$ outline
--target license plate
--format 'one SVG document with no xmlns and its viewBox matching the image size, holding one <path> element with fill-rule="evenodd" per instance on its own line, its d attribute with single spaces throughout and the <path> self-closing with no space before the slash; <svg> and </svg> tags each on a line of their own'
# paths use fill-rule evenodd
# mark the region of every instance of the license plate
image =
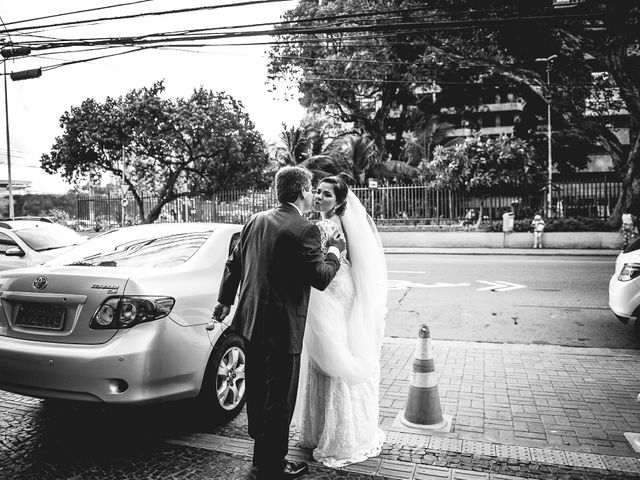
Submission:
<svg viewBox="0 0 640 480">
<path fill-rule="evenodd" d="M 38 329 L 55 330 L 61 330 L 64 325 L 64 320 L 66 308 L 61 306 L 44 304 L 22 304 L 19 308 L 15 324 L 22 327 Z"/>
</svg>

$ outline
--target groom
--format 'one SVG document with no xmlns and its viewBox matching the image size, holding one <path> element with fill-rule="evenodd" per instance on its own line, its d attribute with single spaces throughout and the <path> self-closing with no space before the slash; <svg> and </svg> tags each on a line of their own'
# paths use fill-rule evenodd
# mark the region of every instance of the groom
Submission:
<svg viewBox="0 0 640 480">
<path fill-rule="evenodd" d="M 287 461 L 289 429 L 296 398 L 300 364 L 300 357 L 311 286 L 322 291 L 329 285 L 339 268 L 339 255 L 346 245 L 342 238 L 331 238 L 326 256 L 321 252 L 321 236 L 318 227 L 301 215 L 313 208 L 312 177 L 308 170 L 298 167 L 284 167 L 276 173 L 275 186 L 279 205 L 274 209 L 253 215 L 243 228 L 240 239 L 226 263 L 213 318 L 220 321 L 226 317 L 240 283 L 239 300 L 232 324 L 233 329 L 243 335 L 246 343 L 246 385 L 249 435 L 254 439 L 253 474 L 262 479 L 295 478 L 309 471 L 307 463 Z"/>
</svg>

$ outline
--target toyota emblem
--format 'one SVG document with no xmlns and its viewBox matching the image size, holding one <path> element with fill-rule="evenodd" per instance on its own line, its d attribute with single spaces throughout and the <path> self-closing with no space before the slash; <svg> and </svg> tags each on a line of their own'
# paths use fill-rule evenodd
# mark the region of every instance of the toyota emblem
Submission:
<svg viewBox="0 0 640 480">
<path fill-rule="evenodd" d="M 41 276 L 40 277 L 36 277 L 33 282 L 33 286 L 35 290 L 39 290 L 40 291 L 44 290 L 47 286 L 48 282 L 46 278 L 47 277 Z"/>
</svg>

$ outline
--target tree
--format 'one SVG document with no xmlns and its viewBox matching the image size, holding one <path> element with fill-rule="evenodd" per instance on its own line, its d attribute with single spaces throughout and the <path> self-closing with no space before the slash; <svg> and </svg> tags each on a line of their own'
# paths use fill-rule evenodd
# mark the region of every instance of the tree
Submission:
<svg viewBox="0 0 640 480">
<path fill-rule="evenodd" d="M 304 118 L 298 127 L 294 126 L 289 127 L 286 123 L 282 123 L 282 130 L 279 136 L 279 141 L 275 149 L 275 156 L 278 163 L 286 165 L 296 165 L 304 161 L 312 156 L 320 154 L 324 145 L 325 138 L 324 127 L 323 123 L 311 117 Z"/>
<path fill-rule="evenodd" d="M 619 211 L 626 205 L 640 218 L 640 81 L 639 28 L 640 4 L 635 0 L 576 0 L 569 8 L 559 9 L 552 0 L 534 2 L 523 0 L 485 0 L 479 10 L 476 1 L 406 0 L 347 0 L 336 2 L 302 1 L 285 15 L 282 40 L 291 40 L 288 28 L 305 26 L 304 42 L 281 43 L 272 49 L 270 71 L 271 78 L 296 81 L 302 94 L 302 104 L 313 110 L 328 109 L 345 121 L 353 122 L 370 134 L 385 156 L 387 133 L 396 137 L 395 149 L 405 132 L 411 131 L 412 118 L 437 113 L 441 105 L 474 106 L 483 93 L 493 88 L 508 88 L 526 100 L 525 114 L 533 121 L 515 127 L 516 134 L 526 139 L 545 116 L 547 100 L 551 101 L 554 136 L 554 164 L 561 171 L 584 167 L 586 149 L 596 143 L 610 153 L 625 186 L 612 221 L 619 221 Z M 625 151 L 608 122 L 607 116 L 622 104 L 632 118 L 631 148 Z M 557 55 L 553 65 L 551 85 L 547 85 L 544 66 L 535 60 Z M 575 153 L 577 144 L 583 155 L 561 156 L 561 149 Z M 431 94 L 434 84 L 442 87 L 436 102 Z M 547 160 L 541 147 L 535 161 L 541 164 Z M 597 79 L 593 73 L 607 71 L 610 78 Z"/>
<path fill-rule="evenodd" d="M 368 169 L 380 162 L 379 153 L 375 142 L 366 135 L 353 132 L 348 132 L 333 139 L 323 150 L 321 154 L 310 157 L 300 164 L 314 172 L 316 178 L 343 173 L 352 179 L 352 183 L 357 186 L 364 185 Z"/>
<path fill-rule="evenodd" d="M 396 179 L 406 183 L 420 181 L 423 177 L 423 167 L 433 160 L 433 153 L 438 145 L 452 146 L 464 141 L 464 139 L 448 136 L 454 126 L 450 123 L 443 121 L 439 115 L 431 115 L 424 125 L 418 124 L 416 129 L 403 135 L 404 144 L 400 154 L 400 159 L 387 161 L 384 166 L 392 173 Z"/>
<path fill-rule="evenodd" d="M 443 30 L 428 36 L 432 53 L 442 62 L 473 70 L 481 74 L 485 83 L 506 81 L 517 89 L 531 110 L 542 117 L 547 100 L 551 103 L 554 132 L 554 162 L 561 172 L 564 166 L 558 161 L 568 159 L 558 155 L 567 144 L 572 153 L 578 148 L 585 149 L 589 142 L 598 144 L 612 156 L 615 169 L 623 178 L 624 188 L 610 222 L 619 222 L 621 208 L 628 207 L 636 215 L 640 214 L 640 88 L 640 30 L 637 25 L 640 14 L 640 4 L 634 0 L 581 0 L 572 3 L 572 7 L 560 10 L 551 1 L 539 2 L 489 0 L 482 6 L 493 14 L 493 18 L 484 18 L 482 22 L 474 21 L 475 12 L 469 8 L 472 2 L 460 2 L 448 5 L 434 0 L 425 3 L 444 15 L 441 19 L 475 24 L 475 28 Z M 625 152 L 609 123 L 610 115 L 624 107 L 631 117 L 630 149 Z M 547 85 L 543 65 L 536 62 L 536 58 L 548 58 L 557 55 L 553 64 L 551 85 Z M 580 156 L 567 157 L 578 166 L 584 163 Z"/>
<path fill-rule="evenodd" d="M 506 187 L 521 189 L 537 184 L 542 173 L 538 165 L 533 160 L 533 149 L 523 140 L 506 136 L 495 138 L 475 135 L 465 139 L 463 143 L 455 144 L 447 147 L 439 146 L 435 148 L 433 159 L 424 166 L 424 176 L 433 187 L 443 187 L 470 192 L 479 187 L 489 188 Z"/>
<path fill-rule="evenodd" d="M 318 2 L 314 0 L 301 0 L 297 7 L 285 13 L 281 39 L 286 42 L 291 39 L 287 32 L 288 25 L 303 26 L 310 29 L 319 28 L 318 33 L 310 33 L 302 36 L 309 41 L 277 44 L 270 51 L 269 77 L 275 90 L 282 80 L 296 82 L 301 94 L 301 104 L 312 112 L 328 114 L 365 132 L 374 141 L 381 156 L 385 159 L 387 152 L 387 133 L 398 138 L 402 137 L 410 107 L 418 104 L 412 82 L 421 68 L 414 65 L 422 49 L 409 47 L 397 43 L 395 38 L 363 38 L 358 34 L 340 34 L 340 38 L 333 39 L 331 35 L 322 33 L 322 28 L 335 26 L 334 16 L 346 15 L 352 12 L 367 12 L 373 9 L 385 10 L 389 2 L 382 0 L 346 0 L 338 2 Z M 374 25 L 385 25 L 397 20 L 388 20 L 384 14 L 377 17 L 368 17 Z M 397 106 L 400 110 L 398 122 L 390 122 L 390 110 Z M 339 24 L 343 27 L 359 25 L 358 19 L 345 19 Z M 395 143 L 390 153 L 397 158 L 400 146 Z M 411 13 L 407 12 L 402 18 L 410 18 Z M 356 42 L 349 42 L 347 37 L 352 37 Z M 295 23 L 310 18 L 315 20 Z"/>
<path fill-rule="evenodd" d="M 195 90 L 189 98 L 163 99 L 163 82 L 157 82 L 151 88 L 136 89 L 117 99 L 107 97 L 103 103 L 90 99 L 64 113 L 60 119 L 63 134 L 56 139 L 50 153 L 42 156 L 41 163 L 44 170 L 50 173 L 57 172 L 71 182 L 82 181 L 86 176 L 109 172 L 117 178 L 123 178 L 123 157 L 124 161 L 124 181 L 135 200 L 140 216 L 145 224 L 157 220 L 164 205 L 178 198 L 206 194 L 225 189 L 265 188 L 269 183 L 268 160 L 264 141 L 243 109 L 242 104 L 223 92 L 216 93 L 200 88 Z M 158 200 L 149 211 L 145 211 L 142 195 L 155 195 Z"/>
<path fill-rule="evenodd" d="M 77 197 L 74 191 L 70 191 L 64 195 L 50 194 L 24 194 L 15 196 L 15 212 L 16 216 L 42 216 L 40 217 L 51 216 L 52 210 L 64 211 L 71 216 L 77 215 Z"/>
</svg>

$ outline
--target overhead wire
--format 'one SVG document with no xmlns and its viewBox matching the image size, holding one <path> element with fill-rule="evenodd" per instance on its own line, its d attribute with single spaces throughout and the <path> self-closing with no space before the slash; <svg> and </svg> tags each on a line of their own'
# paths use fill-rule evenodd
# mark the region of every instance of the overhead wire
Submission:
<svg viewBox="0 0 640 480">
<path fill-rule="evenodd" d="M 184 13 L 190 13 L 207 10 L 215 10 L 233 7 L 241 7 L 261 4 L 280 3 L 289 0 L 246 0 L 248 1 L 217 5 L 212 5 L 179 9 L 150 12 L 144 12 L 126 15 L 122 15 L 115 17 L 104 17 L 87 20 L 76 20 L 54 24 L 20 27 L 20 30 L 38 29 L 45 28 L 57 28 L 63 26 L 101 22 L 116 21 L 152 16 L 157 16 L 170 15 Z"/>
<path fill-rule="evenodd" d="M 68 12 L 37 17 L 9 22 L 8 21 L 7 25 L 13 25 L 21 23 L 26 23 L 34 21 L 47 19 L 60 17 L 65 16 L 102 10 L 116 8 L 123 6 L 129 6 L 142 3 L 146 3 L 151 2 L 156 0 L 138 0 L 130 2 L 110 5 L 100 7 L 96 7 L 88 9 L 79 10 Z"/>
<path fill-rule="evenodd" d="M 319 26 L 270 30 L 218 33 L 207 35 L 196 35 L 204 31 L 216 31 L 267 25 L 301 23 L 290 21 L 220 27 L 205 29 L 189 29 L 176 32 L 167 32 L 155 34 L 161 38 L 153 38 L 154 33 L 135 37 L 80 39 L 44 43 L 28 42 L 37 51 L 67 49 L 71 47 L 86 47 L 82 50 L 76 49 L 57 54 L 74 53 L 111 48 L 135 47 L 125 52 L 71 61 L 43 68 L 51 69 L 76 63 L 83 63 L 99 59 L 140 51 L 144 49 L 157 48 L 203 47 L 257 45 L 272 45 L 303 42 L 308 43 L 316 42 L 320 43 L 338 41 L 352 42 L 370 39 L 389 39 L 399 34 L 406 35 L 423 34 L 427 31 L 443 27 L 473 27 L 465 24 L 468 20 L 452 22 L 407 22 L 371 25 L 331 26 Z M 204 40 L 214 41 L 222 39 L 241 38 L 270 35 L 279 37 L 301 35 L 332 35 L 336 33 L 350 35 L 340 37 L 302 38 L 298 40 L 281 40 L 263 42 L 196 44 L 193 41 Z M 558 20 L 558 16 L 539 16 L 492 19 L 482 20 L 491 23 L 509 21 Z M 221 5 L 216 7 L 242 6 L 257 3 L 270 3 L 275 0 L 263 0 L 256 2 L 245 2 Z M 341 59 L 314 59 L 318 61 L 336 61 L 367 62 L 367 60 Z M 331 18 L 349 19 L 357 18 L 358 14 L 327 16 Z M 568 19 L 587 18 L 584 14 L 570 14 L 562 16 Z M 384 32 L 371 35 L 352 35 L 378 29 Z M 419 46 L 416 42 L 388 42 L 397 45 Z M 360 14 L 370 16 L 388 13 L 388 11 L 373 11 Z M 276 58 L 285 58 L 294 59 L 296 57 L 276 56 Z M 186 9 L 168 11 L 168 13 L 180 12 Z M 301 21 L 318 21 L 315 19 L 301 19 Z M 424 10 L 424 7 L 417 7 L 412 10 Z M 460 13 L 468 14 L 477 12 L 465 11 Z M 399 9 L 393 12 L 407 13 Z M 345 44 L 354 48 L 357 44 Z M 588 18 L 602 15 L 598 13 Z M 421 45 L 431 45 L 428 41 Z"/>
<path fill-rule="evenodd" d="M 262 26 L 288 25 L 339 19 L 344 20 L 356 21 L 370 16 L 396 14 L 404 14 L 416 11 L 429 11 L 428 6 L 405 9 L 377 10 L 366 12 L 295 19 L 294 21 L 267 22 L 242 26 L 229 26 L 201 29 L 184 30 L 176 33 L 181 34 L 189 34 L 200 31 L 223 30 Z M 497 18 L 454 20 L 453 22 L 495 22 L 525 21 L 535 19 L 555 20 L 574 19 L 584 19 L 586 15 L 597 17 L 604 14 L 600 12 L 590 14 L 567 14 L 548 16 L 519 17 L 507 18 L 503 17 Z M 138 16 L 180 13 L 187 11 L 248 5 L 255 2 L 242 2 L 244 3 L 229 4 L 214 6 L 196 7 L 189 9 L 185 9 L 156 12 L 150 12 L 114 17 L 108 17 L 100 19 L 83 20 L 52 25 L 56 27 L 70 23 L 82 24 L 88 22 L 94 23 L 104 20 L 126 19 Z M 468 15 L 489 12 L 491 10 L 473 11 L 469 10 L 455 12 L 429 13 L 429 18 L 440 15 L 451 17 L 460 14 Z M 431 28 L 444 28 L 448 26 L 454 28 L 465 27 L 465 25 L 456 25 L 449 22 L 430 22 L 421 28 L 431 25 Z M 393 24 L 389 25 L 388 17 L 383 25 L 365 25 L 361 28 L 393 28 Z M 265 34 L 278 35 L 293 33 L 284 29 L 264 31 Z M 261 0 L 254 3 L 272 2 L 285 0 Z M 157 35 L 170 35 L 172 32 L 165 32 Z M 43 29 L 47 25 L 31 27 Z M 321 29 L 316 26 L 316 31 L 323 33 Z M 410 23 L 420 26 L 419 22 Z M 478 27 L 475 23 L 471 27 Z M 332 28 L 326 26 L 323 28 Z"/>
<path fill-rule="evenodd" d="M 97 38 L 91 39 L 73 39 L 60 42 L 51 42 L 44 44 L 40 42 L 26 42 L 32 49 L 38 50 L 62 48 L 71 46 L 104 45 L 131 45 L 136 44 L 140 45 L 161 44 L 165 42 L 184 42 L 265 36 L 302 35 L 327 35 L 351 33 L 376 32 L 385 32 L 389 34 L 415 35 L 424 34 L 430 31 L 476 28 L 470 25 L 450 24 L 444 25 L 440 22 L 433 23 L 427 22 L 404 22 L 388 25 L 383 24 L 360 26 L 318 28 L 302 28 L 286 29 L 276 32 L 269 30 L 250 31 L 206 34 L 200 34 L 187 37 L 181 36 L 174 37 L 163 35 L 158 38 L 149 38 L 149 34 L 136 37 Z M 502 23 L 510 21 L 518 22 L 531 19 L 514 19 L 502 19 Z M 329 37 L 324 41 L 331 41 L 336 39 Z M 340 37 L 344 39 L 352 39 L 358 37 Z M 544 17 L 543 18 L 551 21 L 552 17 Z M 310 41 L 306 38 L 298 41 Z M 559 21 L 555 17 L 553 21 Z M 496 25 L 492 23 L 487 26 Z"/>
</svg>

